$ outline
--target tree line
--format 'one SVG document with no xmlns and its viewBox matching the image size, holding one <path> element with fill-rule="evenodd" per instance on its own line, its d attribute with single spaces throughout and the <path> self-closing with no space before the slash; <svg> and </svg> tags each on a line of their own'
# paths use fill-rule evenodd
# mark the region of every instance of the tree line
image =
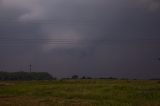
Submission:
<svg viewBox="0 0 160 106">
<path fill-rule="evenodd" d="M 56 78 L 51 77 L 53 76 L 46 72 L 0 72 L 0 80 L 52 80 Z"/>
</svg>

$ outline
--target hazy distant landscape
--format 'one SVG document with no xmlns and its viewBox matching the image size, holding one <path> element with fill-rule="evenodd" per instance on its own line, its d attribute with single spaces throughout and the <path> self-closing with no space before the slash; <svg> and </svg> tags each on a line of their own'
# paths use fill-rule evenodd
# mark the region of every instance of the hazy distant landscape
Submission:
<svg viewBox="0 0 160 106">
<path fill-rule="evenodd" d="M 0 106 L 160 106 L 160 0 L 0 0 Z"/>
<path fill-rule="evenodd" d="M 66 80 L 61 80 L 39 81 L 0 81 L 0 106 L 160 106 L 160 81 L 158 80 L 122 80 L 100 79 L 78 79 L 76 80 L 70 79 Z"/>
</svg>

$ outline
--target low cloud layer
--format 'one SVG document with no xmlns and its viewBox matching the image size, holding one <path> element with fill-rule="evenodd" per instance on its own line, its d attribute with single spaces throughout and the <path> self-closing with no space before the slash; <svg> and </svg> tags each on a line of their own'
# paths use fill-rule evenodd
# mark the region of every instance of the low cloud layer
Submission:
<svg viewBox="0 0 160 106">
<path fill-rule="evenodd" d="M 0 70 L 16 71 L 17 70 L 28 71 L 28 64 L 32 64 L 35 71 L 46 71 L 51 73 L 55 76 L 67 76 L 75 74 L 93 76 L 110 76 L 117 77 L 140 78 L 159 78 L 160 73 L 159 72 L 160 67 L 159 66 L 160 63 L 157 59 L 160 55 L 159 47 L 160 33 L 159 29 L 160 25 L 160 4 L 159 0 L 115 0 L 117 1 L 109 0 L 66 0 L 46 0 L 48 1 L 40 0 L 0 0 L 0 46 L 1 50 L 0 55 Z"/>
<path fill-rule="evenodd" d="M 148 6 L 146 7 L 153 11 L 158 10 L 160 7 L 160 1 L 158 0 L 142 0 L 142 3 L 146 6 Z"/>
</svg>

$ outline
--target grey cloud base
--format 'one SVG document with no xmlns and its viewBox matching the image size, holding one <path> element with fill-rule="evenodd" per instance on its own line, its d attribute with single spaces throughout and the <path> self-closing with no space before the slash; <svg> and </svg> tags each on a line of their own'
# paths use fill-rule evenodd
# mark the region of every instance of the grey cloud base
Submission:
<svg viewBox="0 0 160 106">
<path fill-rule="evenodd" d="M 160 29 L 159 31 L 160 23 L 160 2 L 155 0 L 139 0 L 135 1 L 131 0 L 89 0 L 49 0 L 46 1 L 42 0 L 1 0 L 0 5 L 0 70 L 13 71 L 28 71 L 28 64 L 32 64 L 35 71 L 46 71 L 51 73 L 55 76 L 69 76 L 75 74 L 93 76 L 109 76 L 116 77 L 139 78 L 160 78 L 160 62 L 157 60 L 160 55 Z"/>
</svg>

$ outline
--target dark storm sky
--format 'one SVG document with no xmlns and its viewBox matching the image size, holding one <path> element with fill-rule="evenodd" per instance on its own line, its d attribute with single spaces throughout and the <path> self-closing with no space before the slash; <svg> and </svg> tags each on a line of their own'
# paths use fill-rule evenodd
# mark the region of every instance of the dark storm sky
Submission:
<svg viewBox="0 0 160 106">
<path fill-rule="evenodd" d="M 28 64 L 33 64 L 33 71 L 46 71 L 50 73 L 54 76 L 70 76 L 74 74 L 92 76 L 96 77 L 97 76 L 134 78 L 160 78 L 160 61 L 157 60 L 160 56 L 160 0 L 0 0 L 0 70 L 13 71 L 28 71 Z"/>
</svg>

